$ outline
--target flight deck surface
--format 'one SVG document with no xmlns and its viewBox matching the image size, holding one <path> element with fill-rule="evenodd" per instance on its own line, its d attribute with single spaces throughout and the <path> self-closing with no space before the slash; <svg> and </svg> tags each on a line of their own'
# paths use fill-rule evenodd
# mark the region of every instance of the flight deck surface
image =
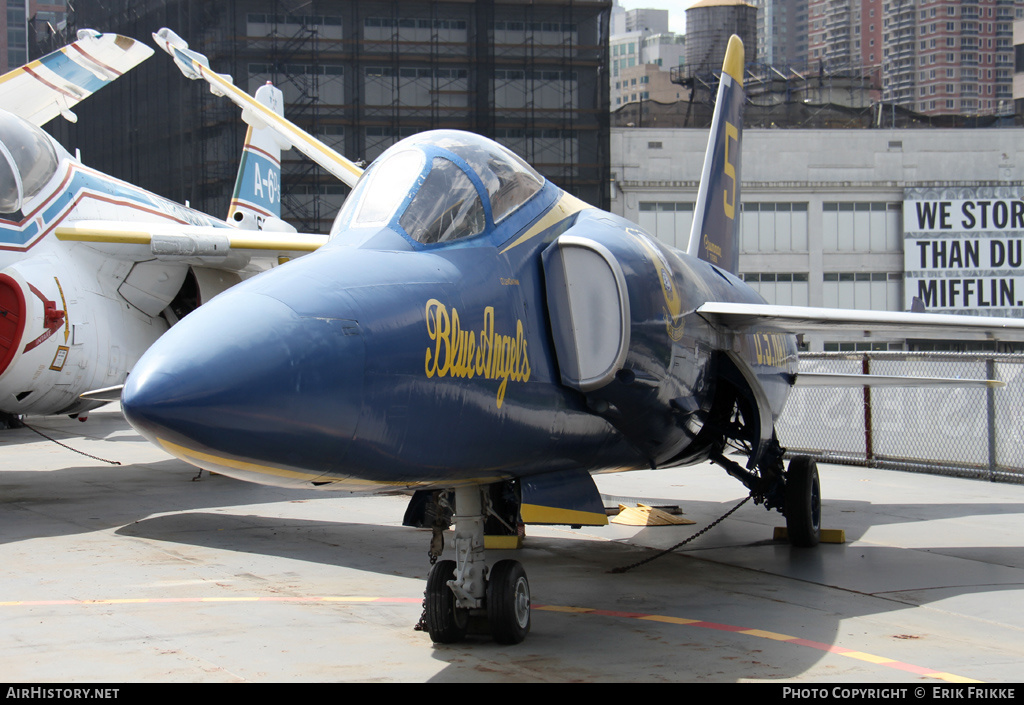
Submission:
<svg viewBox="0 0 1024 705">
<path fill-rule="evenodd" d="M 421 616 L 430 533 L 401 526 L 406 496 L 360 496 L 259 486 L 197 471 L 142 440 L 112 406 L 92 412 L 86 424 L 64 418 L 29 418 L 31 426 L 79 450 L 122 463 L 119 467 L 75 454 L 25 428 L 0 432 L 0 621 L 0 680 L 11 683 L 399 681 L 407 682 L 668 681 L 943 684 L 1016 682 L 1024 659 L 1024 547 L 1024 486 L 858 468 L 820 465 L 825 528 L 844 529 L 847 543 L 800 550 L 771 538 L 782 517 L 748 502 L 729 518 L 677 552 L 619 575 L 608 572 L 682 540 L 731 509 L 745 494 L 742 486 L 713 465 L 598 477 L 598 485 L 611 507 L 619 499 L 678 506 L 695 525 L 641 528 L 613 525 L 604 528 L 528 527 L 523 550 L 488 552 L 490 561 L 515 556 L 530 578 L 534 606 L 532 632 L 522 644 L 505 648 L 480 635 L 455 646 L 436 646 L 414 626 Z"/>
</svg>

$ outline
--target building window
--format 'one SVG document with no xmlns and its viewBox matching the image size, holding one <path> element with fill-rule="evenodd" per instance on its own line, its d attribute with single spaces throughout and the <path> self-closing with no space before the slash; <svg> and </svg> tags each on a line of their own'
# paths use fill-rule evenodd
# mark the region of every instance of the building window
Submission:
<svg viewBox="0 0 1024 705">
<path fill-rule="evenodd" d="M 823 274 L 823 306 L 832 308 L 885 311 L 903 311 L 902 282 L 902 272 L 839 272 Z"/>
<path fill-rule="evenodd" d="M 901 203 L 869 202 L 825 202 L 823 206 L 822 222 L 823 248 L 825 252 L 902 252 Z"/>
<path fill-rule="evenodd" d="M 903 343 L 891 343 L 872 341 L 874 342 L 828 342 L 824 343 L 823 350 L 826 352 L 858 352 L 903 351 Z"/>
<path fill-rule="evenodd" d="M 776 273 L 745 273 L 742 278 L 770 304 L 804 306 L 809 306 L 808 273 Z"/>
<path fill-rule="evenodd" d="M 808 247 L 808 234 L 807 203 L 770 203 L 748 202 L 742 205 L 740 234 L 741 252 L 757 253 L 772 252 L 806 252 Z"/>
<path fill-rule="evenodd" d="M 639 202 L 639 216 L 636 222 L 646 231 L 652 234 L 660 241 L 673 247 L 684 250 L 688 247 L 690 232 L 693 221 L 694 204 L 690 202 L 643 202 Z"/>
</svg>

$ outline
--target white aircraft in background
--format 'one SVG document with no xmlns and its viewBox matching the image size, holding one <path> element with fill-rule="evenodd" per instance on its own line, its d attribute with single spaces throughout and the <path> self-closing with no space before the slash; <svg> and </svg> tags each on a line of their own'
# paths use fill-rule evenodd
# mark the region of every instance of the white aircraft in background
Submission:
<svg viewBox="0 0 1024 705">
<path fill-rule="evenodd" d="M 327 236 L 299 235 L 280 219 L 280 153 L 283 143 L 250 112 L 244 116 L 249 127 L 227 221 L 191 209 L 85 166 L 39 127 L 59 115 L 76 122 L 73 106 L 152 55 L 154 50 L 128 37 L 82 30 L 76 42 L 0 77 L 0 413 L 10 418 L 22 415 L 79 414 L 117 397 L 117 389 L 141 354 L 180 317 L 247 275 L 270 268 L 282 260 L 316 249 Z M 281 91 L 267 84 L 257 91 L 255 105 L 278 116 L 283 113 Z M 114 394 L 82 394 L 111 387 Z"/>
</svg>

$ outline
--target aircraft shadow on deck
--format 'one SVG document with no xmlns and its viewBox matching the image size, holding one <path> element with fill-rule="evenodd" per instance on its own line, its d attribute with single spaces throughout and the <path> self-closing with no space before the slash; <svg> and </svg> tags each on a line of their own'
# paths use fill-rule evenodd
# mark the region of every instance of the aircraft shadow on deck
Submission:
<svg viewBox="0 0 1024 705">
<path fill-rule="evenodd" d="M 0 534 L 0 545 L 20 540 L 71 535 L 112 528 L 142 520 L 153 514 L 168 512 L 185 512 L 204 508 L 329 498 L 326 492 L 311 490 L 289 490 L 257 485 L 203 472 L 197 482 L 197 469 L 176 459 L 119 466 L 86 465 L 43 471 L 25 471 L 7 470 L 0 472 L 0 512 L 3 516 L 4 529 Z"/>
<path fill-rule="evenodd" d="M 944 576 L 922 571 L 908 553 L 927 551 L 971 560 L 972 555 L 1005 566 L 1021 565 L 1021 551 L 1003 547 L 944 548 L 940 546 L 912 549 L 867 544 L 796 549 L 784 543 L 757 541 L 706 550 L 698 539 L 687 552 L 671 554 L 619 576 L 608 571 L 644 558 L 654 551 L 625 543 L 530 535 L 528 526 L 526 545 L 515 556 L 531 570 L 534 603 L 694 619 L 779 632 L 841 646 L 839 626 L 846 619 L 885 613 L 953 596 L 1021 589 L 1020 583 L 964 584 L 965 575 Z M 667 680 L 706 678 L 725 681 L 752 678 L 788 678 L 800 675 L 824 657 L 819 650 L 738 636 L 724 639 L 708 630 L 612 616 L 556 613 L 535 609 L 535 624 L 528 643 L 516 648 L 533 654 L 551 648 L 565 666 L 567 677 L 615 644 L 615 649 L 626 655 L 635 639 L 637 657 L 622 656 L 623 679 L 633 658 L 642 659 L 646 669 L 662 663 Z M 429 532 L 396 526 L 191 512 L 150 518 L 120 528 L 116 534 L 238 553 L 253 553 L 399 577 L 424 579 L 429 569 L 426 554 Z M 836 587 L 829 577 L 838 567 L 863 572 L 867 566 L 887 570 L 884 586 L 901 586 L 900 590 Z M 437 680 L 455 679 L 467 652 L 459 646 L 436 646 L 433 657 L 450 663 L 452 671 L 439 674 Z M 951 505 L 944 513 L 949 517 L 1007 513 L 1009 505 Z M 705 651 L 712 646 L 723 651 L 712 671 L 687 660 L 688 650 Z M 360 577 L 341 574 L 332 595 L 364 595 Z M 485 658 L 498 648 L 486 636 L 470 640 L 474 656 Z M 688 516 L 714 515 L 721 507 L 715 502 L 689 502 Z M 678 541 L 702 527 L 698 525 L 668 529 Z M 913 662 L 913 651 L 883 655 Z M 782 617 L 799 608 L 800 621 Z M 842 511 L 861 503 L 837 502 Z M 651 649 L 651 638 L 665 648 Z M 667 531 L 651 528 L 640 533 Z M 772 657 L 778 649 L 785 657 Z"/>
<path fill-rule="evenodd" d="M 716 519 L 736 502 L 653 499 L 660 504 L 680 504 L 695 526 L 641 529 L 627 542 L 584 539 L 529 536 L 518 557 L 531 570 L 535 605 L 563 605 L 703 620 L 794 634 L 771 616 L 794 580 L 766 589 L 765 574 L 802 581 L 801 594 L 809 600 L 843 605 L 841 612 L 814 610 L 812 622 L 802 622 L 796 635 L 828 643 L 840 642 L 840 621 L 962 595 L 1020 589 L 1020 582 L 985 582 L 982 574 L 966 576 L 919 572 L 912 558 L 922 552 L 1008 569 L 1024 567 L 1024 548 L 1000 546 L 923 546 L 904 548 L 867 544 L 798 549 L 770 540 L 770 525 L 783 519 L 750 505 L 682 550 L 620 576 L 607 571 L 636 561 L 654 552 L 636 545 L 671 546 Z M 175 459 L 117 467 L 88 465 L 43 472 L 0 472 L 0 497 L 6 517 L 0 543 L 117 528 L 116 536 L 149 539 L 242 554 L 248 553 L 417 579 L 426 577 L 429 532 L 391 525 L 210 513 L 203 509 L 338 497 L 337 493 L 264 487 L 204 473 L 201 482 L 191 483 L 196 470 Z M 568 674 L 583 672 L 613 638 L 623 654 L 634 641 L 646 664 L 663 663 L 667 679 L 709 678 L 726 681 L 751 678 L 751 668 L 762 669 L 761 678 L 797 677 L 823 658 L 819 651 L 735 636 L 725 641 L 706 630 L 605 616 L 539 612 L 529 641 L 520 648 L 534 652 L 552 648 Z M 1021 505 L 1010 502 L 927 504 L 896 504 L 826 499 L 823 524 L 845 528 L 848 543 L 863 539 L 870 528 L 929 520 L 1018 514 Z M 828 577 L 835 568 L 888 572 L 884 590 L 858 585 L 853 600 Z M 451 664 L 435 680 L 459 679 L 464 648 L 437 646 L 433 657 Z M 722 655 L 711 672 L 686 659 L 687 651 L 706 651 L 711 643 Z M 342 575 L 333 594 L 362 594 L 358 583 Z M 481 659 L 500 649 L 484 637 L 470 641 Z M 653 639 L 667 648 L 650 653 L 649 642 Z M 785 650 L 785 658 L 772 657 L 775 649 Z"/>
</svg>

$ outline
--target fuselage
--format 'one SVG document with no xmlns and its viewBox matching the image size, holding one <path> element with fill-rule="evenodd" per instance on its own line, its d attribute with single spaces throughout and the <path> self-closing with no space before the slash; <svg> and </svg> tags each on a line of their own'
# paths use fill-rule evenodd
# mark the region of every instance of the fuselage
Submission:
<svg viewBox="0 0 1024 705">
<path fill-rule="evenodd" d="M 341 214 L 332 241 L 313 254 L 243 282 L 191 314 L 154 345 L 133 370 L 122 396 L 126 416 L 135 428 L 169 452 L 202 467 L 258 482 L 370 490 L 394 487 L 443 487 L 582 467 L 597 472 L 692 461 L 707 455 L 709 434 L 699 433 L 714 404 L 718 359 L 725 350 L 750 367 L 774 416 L 781 411 L 795 363 L 794 339 L 771 330 L 740 336 L 715 329 L 694 312 L 704 301 L 764 301 L 739 279 L 705 262 L 665 248 L 630 222 L 584 204 L 545 182 L 496 225 L 490 209 L 472 226 L 472 214 L 462 217 L 463 202 L 436 211 L 479 232 L 449 241 L 418 242 L 408 234 L 419 227 L 410 213 L 416 198 L 396 196 L 393 215 L 376 202 L 361 209 L 359 188 Z M 542 253 L 565 235 L 579 236 L 608 250 L 621 269 L 628 293 L 628 344 L 621 370 L 598 390 L 584 392 L 564 385 L 552 331 Z M 429 166 L 416 185 L 426 189 Z"/>
</svg>

